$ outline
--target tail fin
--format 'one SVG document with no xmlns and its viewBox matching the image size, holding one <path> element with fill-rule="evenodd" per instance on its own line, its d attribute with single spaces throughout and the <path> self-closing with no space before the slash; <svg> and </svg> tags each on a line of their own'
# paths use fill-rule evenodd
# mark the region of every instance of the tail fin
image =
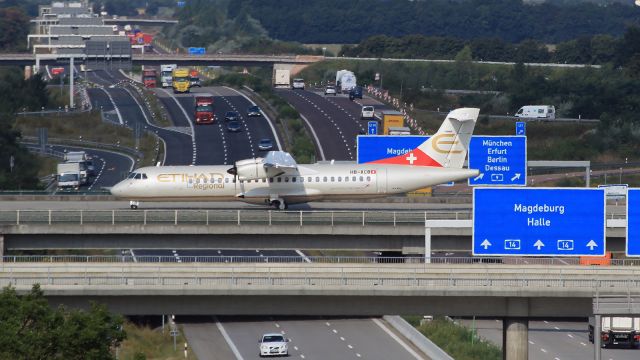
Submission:
<svg viewBox="0 0 640 360">
<path fill-rule="evenodd" d="M 435 135 L 419 146 L 418 149 L 440 166 L 448 168 L 462 168 L 463 164 L 468 152 L 470 141 L 479 113 L 479 108 L 459 108 L 450 112 Z"/>
</svg>

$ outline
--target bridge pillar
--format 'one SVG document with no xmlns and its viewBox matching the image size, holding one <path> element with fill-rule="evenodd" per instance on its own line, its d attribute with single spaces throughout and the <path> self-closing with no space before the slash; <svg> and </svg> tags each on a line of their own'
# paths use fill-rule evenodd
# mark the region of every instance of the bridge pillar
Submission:
<svg viewBox="0 0 640 360">
<path fill-rule="evenodd" d="M 503 318 L 503 360 L 528 360 L 528 318 L 514 317 Z"/>
</svg>

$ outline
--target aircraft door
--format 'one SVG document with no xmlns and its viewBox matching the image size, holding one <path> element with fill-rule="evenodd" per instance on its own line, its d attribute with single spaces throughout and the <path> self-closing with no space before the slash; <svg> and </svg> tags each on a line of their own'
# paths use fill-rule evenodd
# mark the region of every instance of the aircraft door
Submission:
<svg viewBox="0 0 640 360">
<path fill-rule="evenodd" d="M 382 194 L 383 193 L 387 193 L 387 170 L 385 169 L 378 169 L 375 177 L 377 185 L 377 192 Z"/>
</svg>

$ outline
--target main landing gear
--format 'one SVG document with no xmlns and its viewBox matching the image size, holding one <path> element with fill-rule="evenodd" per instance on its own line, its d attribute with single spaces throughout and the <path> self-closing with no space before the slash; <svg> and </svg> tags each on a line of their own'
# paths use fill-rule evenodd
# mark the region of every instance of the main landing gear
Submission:
<svg viewBox="0 0 640 360">
<path fill-rule="evenodd" d="M 280 199 L 276 199 L 271 201 L 270 205 L 280 210 L 285 210 L 289 207 L 288 206 L 284 200 Z"/>
<path fill-rule="evenodd" d="M 138 209 L 139 203 L 138 201 L 130 201 L 130 207 L 133 211 L 134 210 Z"/>
</svg>

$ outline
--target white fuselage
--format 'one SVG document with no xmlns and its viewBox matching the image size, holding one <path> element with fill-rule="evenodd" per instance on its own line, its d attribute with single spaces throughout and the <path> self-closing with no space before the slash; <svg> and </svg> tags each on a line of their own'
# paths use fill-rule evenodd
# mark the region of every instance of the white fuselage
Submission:
<svg viewBox="0 0 640 360">
<path fill-rule="evenodd" d="M 279 199 L 291 204 L 322 200 L 371 198 L 404 193 L 430 186 L 457 180 L 461 180 L 478 175 L 478 170 L 417 166 L 388 165 L 327 164 L 314 164 L 310 165 L 298 165 L 297 171 L 268 178 L 241 181 L 226 171 L 230 169 L 229 165 L 203 166 L 166 166 L 141 168 L 133 172 L 141 176 L 123 180 L 111 189 L 112 194 L 120 198 L 135 201 L 218 201 L 238 200 L 255 204 L 269 204 L 272 200 Z"/>
</svg>

